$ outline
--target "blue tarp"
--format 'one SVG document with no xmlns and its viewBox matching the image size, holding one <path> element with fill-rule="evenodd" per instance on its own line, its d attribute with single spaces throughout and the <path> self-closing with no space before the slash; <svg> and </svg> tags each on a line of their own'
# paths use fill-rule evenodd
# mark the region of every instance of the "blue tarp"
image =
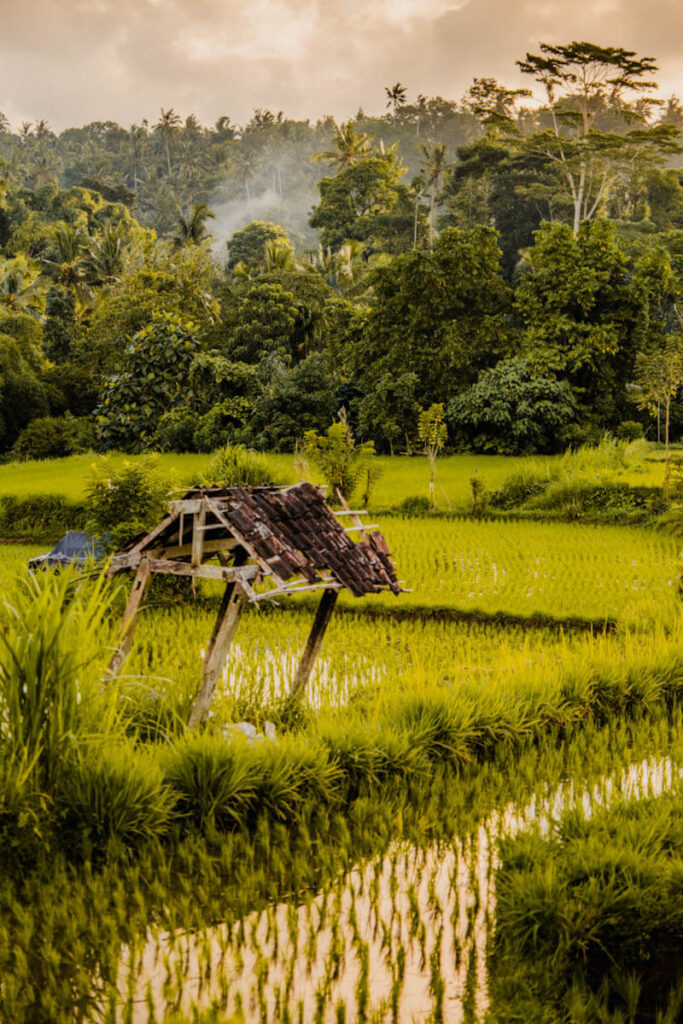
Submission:
<svg viewBox="0 0 683 1024">
<path fill-rule="evenodd" d="M 99 540 L 88 533 L 80 531 L 69 531 L 57 543 L 49 553 L 33 558 L 29 561 L 29 572 L 41 567 L 47 567 L 54 568 L 68 565 L 85 566 L 90 563 L 103 559 L 106 550 Z"/>
</svg>

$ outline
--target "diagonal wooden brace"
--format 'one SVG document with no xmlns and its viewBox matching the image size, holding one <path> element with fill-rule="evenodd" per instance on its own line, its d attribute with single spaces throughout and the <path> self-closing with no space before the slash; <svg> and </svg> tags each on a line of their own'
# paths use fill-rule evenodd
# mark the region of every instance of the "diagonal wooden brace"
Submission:
<svg viewBox="0 0 683 1024">
<path fill-rule="evenodd" d="M 246 594 L 238 582 L 234 581 L 227 584 L 205 659 L 202 686 L 193 708 L 189 721 L 190 727 L 196 727 L 205 721 L 217 682 L 238 625 L 240 615 L 247 600 Z"/>
<path fill-rule="evenodd" d="M 106 672 L 105 684 L 112 678 L 118 675 L 131 647 L 134 633 L 137 625 L 142 605 L 150 585 L 152 577 L 152 571 L 149 560 L 143 557 L 139 564 L 132 586 L 127 606 L 124 612 L 117 648 L 111 658 Z"/>
<path fill-rule="evenodd" d="M 309 680 L 314 664 L 339 595 L 339 590 L 330 588 L 324 591 L 320 601 L 302 657 L 297 669 L 289 696 L 289 701 L 297 698 Z"/>
</svg>

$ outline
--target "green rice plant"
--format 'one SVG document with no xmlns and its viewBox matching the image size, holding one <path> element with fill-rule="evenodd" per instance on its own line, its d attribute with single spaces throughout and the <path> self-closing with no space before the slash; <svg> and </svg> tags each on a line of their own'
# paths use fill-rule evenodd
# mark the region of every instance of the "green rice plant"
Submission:
<svg viewBox="0 0 683 1024">
<path fill-rule="evenodd" d="M 291 736 L 275 741 L 263 741 L 251 748 L 251 756 L 256 767 L 256 789 L 254 807 L 278 820 L 293 820 L 304 801 L 312 800 L 323 805 L 333 804 L 338 798 L 340 775 L 339 767 L 329 757 L 324 747 L 311 743 L 304 737 Z"/>
<path fill-rule="evenodd" d="M 164 776 L 176 799 L 175 813 L 202 831 L 230 829 L 242 826 L 255 802 L 259 777 L 259 765 L 251 755 L 246 740 L 236 736 L 228 740 L 220 736 L 205 733 L 186 736 L 169 748 L 164 757 Z"/>
<path fill-rule="evenodd" d="M 102 855 L 113 841 L 130 853 L 144 843 L 164 836 L 167 831 L 174 799 L 165 784 L 160 766 L 147 756 L 124 743 L 99 748 L 71 764 L 61 775 L 57 796 L 58 834 L 61 841 L 75 856 L 78 850 L 88 860 L 95 854 Z"/>
<path fill-rule="evenodd" d="M 119 727 L 115 701 L 115 687 L 102 692 L 102 680 L 111 641 L 111 629 L 107 619 L 110 590 L 104 579 L 82 580 L 75 571 L 65 570 L 59 573 L 43 572 L 17 582 L 6 592 L 0 615 L 0 730 L 0 746 L 3 756 L 30 774 L 37 789 L 48 793 L 53 791 L 64 764 L 74 757 L 81 746 L 115 733 Z"/>
<path fill-rule="evenodd" d="M 410 742 L 431 761 L 447 761 L 455 765 L 461 764 L 471 759 L 471 741 L 469 733 L 468 713 L 460 702 L 460 707 L 455 705 L 450 694 L 442 690 L 433 690 L 407 697 L 395 708 L 392 716 L 396 729 L 410 737 Z"/>
<path fill-rule="evenodd" d="M 422 751 L 412 743 L 412 738 L 405 733 L 377 724 L 329 720 L 318 724 L 317 736 L 327 750 L 340 773 L 346 789 L 347 799 L 358 793 L 362 785 L 375 785 L 391 779 L 421 773 L 426 775 L 427 767 Z"/>
<path fill-rule="evenodd" d="M 497 881 L 498 899 L 496 937 L 492 960 L 492 991 L 498 1021 L 518 1019 L 521 1004 L 509 1000 L 512 983 L 556 1019 L 595 1020 L 601 1007 L 628 1020 L 667 1018 L 677 1021 L 683 992 L 683 908 L 680 898 L 683 794 L 679 791 L 638 802 L 625 802 L 587 818 L 579 809 L 566 815 L 546 839 L 536 830 L 503 843 L 503 866 Z"/>
</svg>

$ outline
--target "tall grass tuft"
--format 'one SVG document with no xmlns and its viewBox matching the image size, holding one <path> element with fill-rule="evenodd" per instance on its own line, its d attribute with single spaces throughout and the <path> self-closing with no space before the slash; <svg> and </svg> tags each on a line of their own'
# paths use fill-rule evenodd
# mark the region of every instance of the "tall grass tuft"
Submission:
<svg viewBox="0 0 683 1024">
<path fill-rule="evenodd" d="M 47 793 L 52 792 L 63 767 L 83 744 L 110 734 L 118 726 L 114 691 L 99 693 L 110 645 L 111 633 L 107 618 L 109 591 L 105 579 L 83 580 L 72 570 L 58 573 L 44 572 L 25 580 L 18 580 L 7 592 L 0 613 L 0 750 L 3 759 L 31 779 L 37 790 Z"/>
<path fill-rule="evenodd" d="M 162 770 L 155 760 L 135 750 L 128 742 L 90 752 L 88 756 L 72 764 L 62 773 L 57 799 L 58 822 L 57 829 L 59 837 L 72 854 L 80 853 L 86 860 L 105 852 L 112 842 L 129 853 L 146 841 L 161 838 L 167 829 L 174 801 L 164 782 Z"/>
</svg>

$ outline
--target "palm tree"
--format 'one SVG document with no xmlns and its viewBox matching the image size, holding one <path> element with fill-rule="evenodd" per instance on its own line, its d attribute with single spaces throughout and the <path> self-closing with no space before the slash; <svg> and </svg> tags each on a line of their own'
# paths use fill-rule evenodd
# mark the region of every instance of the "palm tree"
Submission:
<svg viewBox="0 0 683 1024">
<path fill-rule="evenodd" d="M 129 179 L 133 190 L 137 195 L 139 186 L 143 180 L 140 175 L 144 172 L 144 151 L 146 147 L 147 137 L 147 129 L 146 124 L 141 125 L 133 124 L 130 128 L 128 135 L 128 147 L 130 164 Z"/>
<path fill-rule="evenodd" d="M 392 87 L 385 87 L 385 93 L 387 97 L 386 105 L 387 109 L 391 107 L 394 116 L 398 109 L 406 104 L 406 88 L 399 81 Z"/>
<path fill-rule="evenodd" d="M 192 244 L 197 245 L 211 236 L 206 229 L 206 220 L 215 218 L 215 215 L 204 202 L 199 202 L 193 206 L 186 216 L 181 211 L 178 216 L 177 229 L 174 238 L 174 243 L 177 249 Z"/>
<path fill-rule="evenodd" d="M 301 268 L 295 257 L 294 250 L 288 241 L 283 238 L 277 238 L 273 239 L 267 239 L 264 246 L 264 264 L 266 273 L 272 272 L 299 271 Z"/>
<path fill-rule="evenodd" d="M 340 125 L 334 122 L 334 142 L 336 149 L 314 153 L 310 158 L 311 162 L 327 162 L 340 170 L 352 165 L 362 158 L 368 156 L 371 152 L 371 138 L 364 132 L 357 132 L 353 122 L 348 120 Z"/>
<path fill-rule="evenodd" d="M 84 275 L 88 282 L 94 285 L 111 284 L 118 280 L 123 269 L 127 244 L 125 224 L 122 220 L 115 224 L 110 221 L 105 224 L 102 234 L 91 240 L 84 257 L 83 262 Z"/>
<path fill-rule="evenodd" d="M 427 112 L 427 98 L 422 94 L 418 94 L 416 108 L 417 112 L 416 121 L 416 137 L 420 136 L 421 123 Z"/>
<path fill-rule="evenodd" d="M 38 319 L 43 319 L 45 283 L 38 267 L 22 253 L 12 259 L 5 260 L 0 266 L 0 305 L 12 311 L 19 311 L 27 313 Z"/>
<path fill-rule="evenodd" d="M 175 131 L 181 123 L 181 117 L 171 108 L 165 111 L 162 107 L 161 114 L 154 130 L 159 132 L 163 140 L 166 156 L 168 175 L 170 176 L 172 172 L 171 161 L 171 140 Z"/>
<path fill-rule="evenodd" d="M 87 251 L 87 237 L 72 225 L 65 222 L 59 222 L 54 227 L 53 237 L 55 258 L 44 257 L 43 261 L 49 274 L 59 283 L 72 290 L 81 310 L 86 308 L 92 303 L 92 295 L 86 280 L 84 257 Z"/>
<path fill-rule="evenodd" d="M 429 230 L 429 242 L 430 250 L 433 246 L 434 234 L 434 216 L 437 196 L 446 165 L 446 145 L 436 142 L 429 144 L 420 144 L 420 149 L 425 159 L 423 166 L 426 187 L 430 189 Z"/>
</svg>

